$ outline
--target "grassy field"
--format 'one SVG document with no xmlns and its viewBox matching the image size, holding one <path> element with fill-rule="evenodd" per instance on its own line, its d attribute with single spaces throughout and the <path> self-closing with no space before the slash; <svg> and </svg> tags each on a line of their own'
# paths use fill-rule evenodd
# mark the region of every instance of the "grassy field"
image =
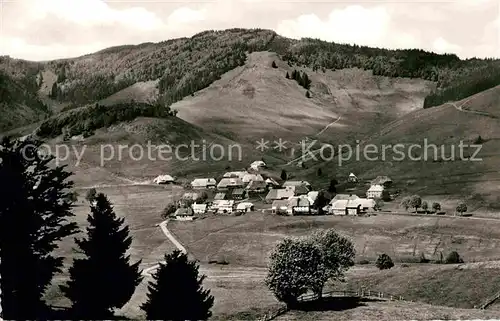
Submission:
<svg viewBox="0 0 500 321">
<path fill-rule="evenodd" d="M 485 266 L 480 263 L 453 265 L 413 264 L 406 267 L 399 265 L 389 270 L 380 271 L 374 268 L 365 270 L 361 274 L 359 270 L 354 270 L 348 273 L 347 282 L 340 287 L 349 290 L 358 290 L 362 288 L 389 293 L 396 296 L 403 296 L 404 299 L 438 305 L 469 309 L 478 307 L 500 290 L 500 281 L 497 276 L 500 272 L 500 265 L 496 262 Z"/>
<path fill-rule="evenodd" d="M 391 301 L 373 301 L 371 302 L 360 302 L 358 306 L 338 311 L 335 311 L 335 307 L 332 307 L 330 311 L 291 311 L 275 319 L 278 321 L 293 321 L 297 320 L 314 321 L 323 321 L 336 320 L 340 321 L 357 320 L 440 320 L 463 319 L 495 319 L 498 315 L 498 311 L 480 310 L 472 310 L 444 307 L 418 303 L 414 303 Z"/>
<path fill-rule="evenodd" d="M 200 262 L 202 273 L 208 276 L 204 286 L 210 289 L 216 298 L 214 309 L 214 319 L 227 320 L 255 319 L 277 304 L 276 300 L 263 283 L 270 252 L 278 241 L 287 236 L 307 235 L 316 229 L 333 228 L 353 239 L 357 252 L 357 261 L 364 258 L 373 260 L 382 252 L 388 253 L 396 261 L 415 261 L 423 251 L 429 259 L 435 252 L 457 250 L 467 262 L 499 259 L 500 222 L 462 219 L 381 215 L 369 217 L 283 217 L 260 212 L 254 212 L 239 216 L 211 216 L 191 222 L 171 222 L 168 227 L 173 233 Z M 444 305 L 455 300 L 464 308 L 474 294 L 480 300 L 490 295 L 500 284 L 491 281 L 487 287 L 483 286 L 497 269 L 452 271 L 447 267 L 431 265 L 420 265 L 398 275 L 397 269 L 387 272 L 391 278 L 370 266 L 356 266 L 348 275 L 348 287 L 357 287 L 369 281 L 372 287 L 386 286 L 384 281 L 393 278 L 394 287 L 399 286 L 401 294 L 413 298 L 424 297 L 424 301 L 435 303 L 432 294 L 444 283 L 448 284 L 450 292 L 446 301 L 435 301 Z M 133 261 L 143 259 L 142 269 L 151 266 L 163 258 L 164 253 L 175 249 L 156 225 L 161 221 L 160 212 L 173 196 L 181 193 L 180 189 L 173 189 L 160 186 L 123 186 L 117 187 L 98 188 L 99 192 L 106 193 L 114 204 L 116 213 L 125 218 L 131 229 L 133 239 L 131 255 Z M 141 318 L 140 304 L 146 299 L 146 280 L 138 288 L 132 299 L 119 313 L 127 317 Z M 54 286 L 47 291 L 47 300 L 55 305 L 63 306 L 68 304 L 56 286 L 66 281 L 66 275 L 57 276 Z M 81 190 L 75 219 L 84 229 L 86 217 L 89 211 L 88 204 L 83 199 L 85 190 Z M 61 245 L 59 253 L 67 258 L 66 263 L 70 263 L 75 254 L 73 240 L 68 240 Z M 468 279 L 463 292 L 451 291 L 454 285 L 459 282 L 458 276 Z M 230 263 L 226 267 L 208 264 L 208 261 L 222 259 Z M 436 276 L 430 284 L 426 278 L 427 274 Z"/>
<path fill-rule="evenodd" d="M 171 222 L 170 229 L 187 248 L 200 260 L 205 262 L 215 259 L 226 259 L 230 264 L 262 267 L 267 265 L 269 254 L 277 242 L 287 236 L 296 236 L 307 235 L 318 229 L 334 228 L 339 232 L 351 238 L 354 242 L 357 253 L 357 260 L 365 259 L 374 260 L 380 253 L 388 253 L 395 261 L 406 262 L 415 262 L 423 252 L 428 259 L 439 258 L 440 252 L 444 255 L 453 250 L 457 250 L 468 262 L 500 259 L 500 251 L 498 246 L 500 242 L 500 222 L 463 219 L 456 219 L 449 217 L 424 217 L 385 215 L 366 217 L 336 217 L 332 216 L 314 217 L 285 217 L 256 212 L 238 217 L 211 217 L 188 224 L 181 222 Z"/>
</svg>

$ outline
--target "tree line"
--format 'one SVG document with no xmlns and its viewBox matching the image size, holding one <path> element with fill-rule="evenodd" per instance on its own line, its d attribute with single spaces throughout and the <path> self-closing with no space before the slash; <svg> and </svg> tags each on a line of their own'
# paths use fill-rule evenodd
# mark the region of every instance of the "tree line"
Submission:
<svg viewBox="0 0 500 321">
<path fill-rule="evenodd" d="M 85 236 L 75 240 L 77 254 L 69 270 L 69 280 L 59 288 L 72 304 L 67 310 L 56 312 L 44 299 L 44 294 L 54 281 L 54 277 L 63 271 L 63 258 L 54 253 L 60 243 L 82 231 L 72 219 L 75 196 L 72 190 L 73 184 L 68 178 L 72 175 L 61 166 L 51 166 L 52 158 L 41 155 L 38 149 L 42 142 L 33 140 L 16 141 L 4 137 L 0 145 L 0 241 L 0 259 L 2 318 L 10 320 L 40 320 L 55 319 L 100 320 L 115 318 L 114 311 L 122 307 L 129 301 L 143 277 L 139 267 L 141 261 L 132 262 L 128 254 L 132 240 L 129 229 L 123 218 L 117 217 L 109 200 L 104 194 L 91 191 L 87 196 L 91 206 Z M 177 251 L 165 255 L 165 263 L 160 264 L 148 286 L 147 300 L 140 306 L 148 319 L 163 320 L 205 320 L 210 317 L 214 299 L 209 290 L 203 289 L 204 276 L 199 274 L 197 263 L 187 259 L 187 255 Z"/>
<path fill-rule="evenodd" d="M 49 138 L 63 134 L 66 127 L 69 131 L 71 136 L 88 133 L 100 128 L 107 127 L 120 122 L 133 120 L 138 117 L 150 117 L 167 118 L 176 116 L 177 111 L 159 102 L 149 103 L 142 103 L 130 102 L 128 103 L 120 103 L 109 106 L 97 104 L 69 110 L 63 113 L 54 116 L 44 121 L 40 126 L 37 133 L 40 137 Z"/>
</svg>

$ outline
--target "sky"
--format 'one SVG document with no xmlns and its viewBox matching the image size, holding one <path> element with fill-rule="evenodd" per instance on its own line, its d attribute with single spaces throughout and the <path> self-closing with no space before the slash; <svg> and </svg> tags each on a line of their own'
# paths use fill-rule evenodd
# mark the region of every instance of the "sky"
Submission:
<svg viewBox="0 0 500 321">
<path fill-rule="evenodd" d="M 366 0 L 361 2 L 325 0 L 216 0 L 182 1 L 124 0 L 120 1 L 90 0 L 0 0 L 0 54 L 35 61 L 74 57 L 94 52 L 111 46 L 164 41 L 172 38 L 187 37 L 208 29 L 245 28 L 262 28 L 271 29 L 283 36 L 294 38 L 308 37 L 337 42 L 388 48 L 418 48 L 440 53 L 456 53 L 460 58 L 481 57 L 500 57 L 500 0 L 431 0 L 396 1 Z"/>
</svg>

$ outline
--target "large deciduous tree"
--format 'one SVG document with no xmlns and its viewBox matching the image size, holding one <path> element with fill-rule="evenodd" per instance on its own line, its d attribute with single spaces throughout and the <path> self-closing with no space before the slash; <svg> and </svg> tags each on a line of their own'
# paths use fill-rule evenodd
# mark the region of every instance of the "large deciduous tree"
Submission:
<svg viewBox="0 0 500 321">
<path fill-rule="evenodd" d="M 317 232 L 312 235 L 311 240 L 312 242 L 320 247 L 324 265 L 325 267 L 324 274 L 320 281 L 316 283 L 318 286 L 312 290 L 320 297 L 325 283 L 330 280 L 343 281 L 344 274 L 350 267 L 354 265 L 354 260 L 356 252 L 352 243 L 349 239 L 339 234 L 334 229 L 330 229 Z"/>
<path fill-rule="evenodd" d="M 279 243 L 271 255 L 268 274 L 265 281 L 270 290 L 273 292 L 277 299 L 285 303 L 288 307 L 292 307 L 296 305 L 299 297 L 310 289 L 318 289 L 324 282 L 324 278 L 326 274 L 326 268 L 323 259 L 321 250 L 319 246 L 307 240 L 288 238 Z"/>
</svg>

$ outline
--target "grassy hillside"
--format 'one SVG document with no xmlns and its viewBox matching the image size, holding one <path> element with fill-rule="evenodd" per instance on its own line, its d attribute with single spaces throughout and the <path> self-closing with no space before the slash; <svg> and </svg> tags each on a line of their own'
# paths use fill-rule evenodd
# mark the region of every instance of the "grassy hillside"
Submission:
<svg viewBox="0 0 500 321">
<path fill-rule="evenodd" d="M 20 60 L 13 60 L 4 57 L 0 57 L 0 113 L 2 116 L 0 119 L 0 132 L 13 128 L 29 124 L 35 122 L 48 116 L 51 112 L 50 108 L 43 103 L 36 94 L 39 86 L 39 82 L 36 77 L 40 68 L 38 64 L 27 62 Z"/>
<path fill-rule="evenodd" d="M 312 39 L 293 40 L 282 37 L 270 30 L 236 28 L 220 31 L 206 31 L 189 38 L 174 39 L 158 43 L 147 43 L 114 47 L 80 57 L 39 63 L 20 61 L 4 57 L 0 62 L 0 70 L 26 78 L 31 84 L 24 96 L 38 96 L 52 109 L 59 110 L 65 106 L 76 107 L 95 102 L 105 102 L 109 98 L 112 103 L 134 100 L 146 102 L 159 96 L 165 104 L 170 105 L 207 87 L 227 72 L 245 64 L 246 54 L 257 51 L 268 51 L 277 53 L 291 67 L 307 67 L 313 71 L 322 72 L 356 68 L 372 71 L 375 76 L 419 78 L 438 83 L 436 91 L 420 105 L 433 106 L 448 100 L 457 100 L 498 84 L 499 64 L 497 60 L 481 60 L 477 59 L 461 60 L 453 54 L 440 55 L 419 50 L 391 50 L 338 44 Z M 15 122 L 11 121 L 6 127 L 12 127 Z M 28 108 L 37 110 L 30 102 Z M 126 92 L 116 96 L 122 89 Z"/>
<path fill-rule="evenodd" d="M 178 117 L 207 129 L 235 138 L 240 141 L 249 140 L 253 143 L 263 137 L 274 139 L 280 138 L 297 143 L 306 136 L 317 138 L 326 141 L 340 141 L 358 134 L 366 134 L 406 113 L 421 108 L 425 96 L 435 87 L 433 83 L 416 79 L 393 78 L 374 76 L 371 72 L 358 69 L 347 69 L 340 71 L 314 71 L 309 68 L 291 67 L 276 54 L 271 52 L 255 52 L 250 54 L 244 65 L 224 74 L 221 79 L 190 97 L 172 105 L 172 108 L 179 111 Z M 285 77 L 287 73 L 291 75 L 294 70 L 306 73 L 311 81 L 310 98 L 305 95 L 307 90 L 298 85 L 296 81 Z M 273 61 L 277 68 L 272 67 Z"/>
<path fill-rule="evenodd" d="M 453 104 L 448 104 L 430 109 L 414 111 L 384 126 L 380 131 L 364 137 L 360 136 L 360 158 L 356 157 L 355 151 L 356 145 L 352 144 L 353 152 L 351 157 L 339 166 L 338 157 L 329 162 L 309 161 L 307 170 L 291 169 L 298 174 L 327 186 L 329 178 L 335 177 L 344 182 L 351 171 L 362 180 L 353 190 L 363 195 L 367 188 L 364 182 L 372 179 L 379 175 L 389 175 L 395 183 L 394 190 L 400 190 L 402 196 L 415 193 L 422 195 L 435 195 L 442 201 L 451 198 L 467 201 L 470 210 L 482 211 L 488 209 L 498 209 L 500 190 L 497 183 L 500 178 L 497 166 L 499 159 L 500 120 L 498 116 L 497 100 L 500 88 L 496 87 Z M 460 160 L 460 142 L 466 145 L 477 144 L 479 136 L 481 148 L 475 157 L 478 161 Z M 464 148 L 463 158 L 471 158 L 476 151 L 475 147 Z M 369 144 L 373 144 L 376 152 L 365 157 L 362 150 Z M 400 150 L 404 152 L 404 159 L 391 148 L 397 144 L 403 144 Z M 410 156 L 409 148 L 413 143 L 422 147 L 413 149 Z M 322 168 L 323 176 L 317 177 L 317 168 Z M 383 159 L 382 146 L 389 146 Z M 437 145 L 437 151 L 432 147 L 425 147 L 425 138 L 428 145 Z M 451 154 L 455 156 L 454 161 L 450 160 Z M 349 158 L 346 151 L 343 157 Z"/>
<path fill-rule="evenodd" d="M 396 267 L 390 270 L 382 271 L 374 271 L 363 275 L 354 273 L 348 277 L 346 288 L 358 290 L 362 287 L 376 291 L 383 291 L 398 296 L 402 296 L 406 299 L 426 303 L 460 308 L 471 309 L 482 304 L 490 297 L 494 296 L 500 289 L 500 282 L 496 276 L 500 271 L 497 263 L 495 267 L 481 266 L 481 263 L 449 266 L 437 266 L 423 264 L 407 267 Z"/>
</svg>

